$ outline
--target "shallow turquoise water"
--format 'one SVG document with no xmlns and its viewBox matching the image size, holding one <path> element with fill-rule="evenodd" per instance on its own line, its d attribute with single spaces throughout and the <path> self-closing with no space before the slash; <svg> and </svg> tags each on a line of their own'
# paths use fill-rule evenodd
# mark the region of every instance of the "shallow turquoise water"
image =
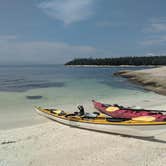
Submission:
<svg viewBox="0 0 166 166">
<path fill-rule="evenodd" d="M 151 95 L 138 86 L 130 83 L 125 79 L 118 77 L 113 76 L 113 73 L 119 70 L 128 69 L 132 70 L 135 69 L 142 69 L 133 67 L 129 68 L 117 67 L 104 68 L 78 67 L 66 67 L 59 65 L 52 66 L 46 65 L 48 66 L 0 66 L 0 107 L 1 105 L 0 114 L 0 129 L 10 128 L 15 127 L 19 127 L 23 125 L 30 125 L 36 123 L 48 121 L 46 119 L 41 117 L 37 115 L 33 109 L 33 106 L 53 107 L 57 107 L 62 108 L 66 110 L 71 110 L 75 111 L 78 104 L 82 104 L 89 103 L 91 99 L 96 99 L 98 100 L 110 98 L 111 99 L 134 96 L 138 97 L 142 95 Z M 39 96 L 42 98 L 36 99 L 28 99 L 27 96 L 33 97 Z"/>
</svg>

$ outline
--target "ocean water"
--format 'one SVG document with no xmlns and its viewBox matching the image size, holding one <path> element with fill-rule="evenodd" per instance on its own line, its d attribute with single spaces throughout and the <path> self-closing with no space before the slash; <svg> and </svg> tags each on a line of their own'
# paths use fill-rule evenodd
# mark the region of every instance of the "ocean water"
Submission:
<svg viewBox="0 0 166 166">
<path fill-rule="evenodd" d="M 98 67 L 100 68 L 94 67 L 66 67 L 62 65 L 36 65 L 31 66 L 0 66 L 0 129 L 3 129 L 15 127 L 20 127 L 24 125 L 31 125 L 37 123 L 46 122 L 47 120 L 36 114 L 33 108 L 34 106 L 53 107 L 61 108 L 67 111 L 76 111 L 76 105 L 81 104 L 90 103 L 92 99 L 100 100 L 108 98 L 112 99 L 126 97 L 134 95 L 138 97 L 143 94 L 149 95 L 140 86 L 133 84 L 123 78 L 113 76 L 113 72 L 114 73 L 120 70 L 134 70 L 143 69 L 143 67 Z"/>
</svg>

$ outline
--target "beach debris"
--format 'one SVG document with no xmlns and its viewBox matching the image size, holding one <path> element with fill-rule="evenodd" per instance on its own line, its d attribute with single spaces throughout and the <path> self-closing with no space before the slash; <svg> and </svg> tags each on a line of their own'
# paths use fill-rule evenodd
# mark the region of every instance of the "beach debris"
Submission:
<svg viewBox="0 0 166 166">
<path fill-rule="evenodd" d="M 151 102 L 148 100 L 144 100 L 144 102 Z"/>
<path fill-rule="evenodd" d="M 5 141 L 1 142 L 1 144 L 7 144 L 16 143 L 16 141 Z"/>
<path fill-rule="evenodd" d="M 40 99 L 44 97 L 39 95 L 35 95 L 33 96 L 26 96 L 27 99 L 31 99 L 32 100 L 36 99 Z"/>
</svg>

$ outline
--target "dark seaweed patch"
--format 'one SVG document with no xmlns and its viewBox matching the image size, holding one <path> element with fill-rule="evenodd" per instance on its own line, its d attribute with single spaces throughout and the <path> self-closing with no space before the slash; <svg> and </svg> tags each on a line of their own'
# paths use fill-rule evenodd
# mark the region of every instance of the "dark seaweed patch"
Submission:
<svg viewBox="0 0 166 166">
<path fill-rule="evenodd" d="M 7 84 L 8 83 L 4 84 L 0 83 L 0 91 L 18 92 L 23 92 L 31 89 L 42 88 L 54 87 L 58 87 L 60 88 L 65 86 L 65 83 L 63 82 L 47 82 L 39 81 L 41 82 L 37 81 L 32 82 L 30 81 L 24 81 L 26 82 L 16 83 L 13 82 L 13 85 L 10 81 L 10 85 L 9 83 Z"/>
</svg>

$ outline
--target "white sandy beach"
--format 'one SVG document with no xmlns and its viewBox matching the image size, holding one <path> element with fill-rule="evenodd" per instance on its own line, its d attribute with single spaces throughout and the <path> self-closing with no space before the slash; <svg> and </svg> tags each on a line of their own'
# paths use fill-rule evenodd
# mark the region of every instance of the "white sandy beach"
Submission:
<svg viewBox="0 0 166 166">
<path fill-rule="evenodd" d="M 93 165 L 99 166 L 102 165 L 106 166 L 110 165 L 139 166 L 164 166 L 166 162 L 166 142 L 156 142 L 152 140 L 147 140 L 132 138 L 124 137 L 116 135 L 107 134 L 99 133 L 72 128 L 65 126 L 53 122 L 50 122 L 30 127 L 15 129 L 8 131 L 0 132 L 1 137 L 0 154 L 0 165 L 11 166 L 39 166 L 37 165 L 44 166 L 58 165 L 62 166 Z M 14 141 L 13 143 L 7 144 L 1 144 L 10 141 Z M 166 135 L 162 135 L 162 141 L 166 136 Z"/>
<path fill-rule="evenodd" d="M 78 129 L 62 125 L 48 119 L 48 122 L 41 124 L 28 127 L 6 130 L 0 130 L 0 166 L 39 166 L 37 165 L 44 166 L 58 165 L 62 166 L 93 165 L 99 166 L 102 165 L 106 166 L 110 165 L 127 166 L 164 166 L 166 162 L 166 133 L 156 136 L 157 140 L 149 139 L 141 139 L 130 137 L 124 137 L 119 135 L 115 135 L 100 133 Z M 165 96 L 156 95 L 152 95 L 151 99 L 145 100 L 142 96 L 142 98 L 135 99 L 134 96 L 129 98 L 114 99 L 112 102 L 116 102 L 120 100 L 122 104 L 127 105 L 127 103 L 134 105 L 137 105 L 148 108 L 155 108 L 162 109 L 166 108 Z M 85 109 L 92 109 L 92 106 L 88 105 Z M 109 102 L 111 100 L 102 100 L 105 102 Z"/>
</svg>

